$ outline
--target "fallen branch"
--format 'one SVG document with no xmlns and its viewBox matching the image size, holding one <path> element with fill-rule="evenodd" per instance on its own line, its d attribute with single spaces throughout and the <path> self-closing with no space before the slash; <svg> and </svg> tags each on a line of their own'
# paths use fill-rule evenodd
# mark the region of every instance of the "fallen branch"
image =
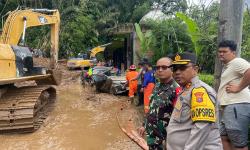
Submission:
<svg viewBox="0 0 250 150">
<path fill-rule="evenodd" d="M 120 112 L 117 112 L 116 115 L 117 121 L 120 129 L 133 141 L 144 150 L 149 150 L 149 148 L 145 140 L 139 135 L 135 129 L 135 128 L 131 119 L 128 119 L 127 125 L 124 128 L 122 125 L 120 119 L 119 121 L 118 113 Z M 122 107 L 118 110 L 122 111 L 125 109 Z"/>
</svg>

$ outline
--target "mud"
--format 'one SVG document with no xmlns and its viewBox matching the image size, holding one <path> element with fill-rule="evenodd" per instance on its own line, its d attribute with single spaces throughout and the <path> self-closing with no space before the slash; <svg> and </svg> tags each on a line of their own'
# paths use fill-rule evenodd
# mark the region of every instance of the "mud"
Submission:
<svg viewBox="0 0 250 150">
<path fill-rule="evenodd" d="M 64 64 L 62 64 L 58 67 L 63 71 L 63 79 L 62 83 L 58 88 L 58 95 L 54 110 L 49 115 L 45 122 L 40 129 L 33 133 L 25 134 L 20 134 L 0 135 L 0 149 L 9 150 L 49 150 L 47 149 L 56 150 L 100 150 L 104 149 L 111 150 L 118 150 L 116 149 L 125 150 L 125 149 L 132 150 L 141 149 L 123 133 L 119 127 L 116 117 L 116 114 L 121 105 L 126 105 L 127 100 L 127 96 L 115 96 L 103 93 L 95 93 L 94 90 L 89 87 L 84 88 L 80 86 L 79 77 L 79 71 L 67 71 Z M 139 125 L 141 120 L 139 113 L 135 107 L 127 106 L 127 114 L 123 114 L 121 119 L 127 119 L 133 117 L 137 125 Z"/>
</svg>

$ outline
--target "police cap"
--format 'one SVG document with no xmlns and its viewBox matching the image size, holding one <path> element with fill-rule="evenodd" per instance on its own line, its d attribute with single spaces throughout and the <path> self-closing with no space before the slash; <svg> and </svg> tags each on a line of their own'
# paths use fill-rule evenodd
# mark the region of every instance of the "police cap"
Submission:
<svg viewBox="0 0 250 150">
<path fill-rule="evenodd" d="M 197 60 L 197 58 L 195 54 L 190 52 L 183 52 L 185 53 L 178 54 L 178 53 L 174 56 L 173 60 L 172 65 L 185 65 L 189 63 L 191 63 L 196 64 Z"/>
</svg>

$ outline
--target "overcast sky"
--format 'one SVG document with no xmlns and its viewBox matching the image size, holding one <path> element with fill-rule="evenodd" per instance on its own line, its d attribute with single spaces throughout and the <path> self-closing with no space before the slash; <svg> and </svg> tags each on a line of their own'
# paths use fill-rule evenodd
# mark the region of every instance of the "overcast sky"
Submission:
<svg viewBox="0 0 250 150">
<path fill-rule="evenodd" d="M 197 4 L 201 3 L 202 4 L 209 5 L 212 3 L 210 2 L 219 1 L 221 0 L 187 0 L 189 5 L 191 5 L 193 3 Z M 250 0 L 245 0 L 245 1 L 249 6 L 250 4 Z"/>
</svg>

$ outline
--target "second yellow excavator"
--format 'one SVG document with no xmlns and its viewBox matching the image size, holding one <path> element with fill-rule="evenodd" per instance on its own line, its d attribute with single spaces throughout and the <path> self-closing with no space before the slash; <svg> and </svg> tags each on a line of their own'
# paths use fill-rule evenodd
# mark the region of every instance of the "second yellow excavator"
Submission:
<svg viewBox="0 0 250 150">
<path fill-rule="evenodd" d="M 58 10 L 38 9 L 27 9 L 23 10 L 16 10 L 8 13 L 8 16 L 5 22 L 2 33 L 0 37 L 0 133 L 13 132 L 32 132 L 39 128 L 45 118 L 50 107 L 56 97 L 56 88 L 52 85 L 58 85 L 60 81 L 60 74 L 55 70 L 58 57 L 58 46 L 59 36 L 60 16 Z M 34 67 L 32 54 L 27 47 L 18 46 L 19 43 L 23 43 L 25 36 L 26 29 L 29 27 L 40 26 L 44 25 L 49 25 L 51 28 L 51 59 L 50 68 Z M 23 81 L 31 81 L 35 81 L 35 85 L 21 86 Z"/>
<path fill-rule="evenodd" d="M 81 53 L 75 58 L 72 58 L 67 61 L 67 67 L 69 70 L 79 68 L 86 69 L 88 68 L 93 64 L 97 63 L 96 55 L 101 52 L 105 52 L 104 51 L 107 46 L 113 44 L 111 43 L 106 43 L 108 44 L 104 44 L 93 48 L 89 51 L 89 54 Z"/>
</svg>

